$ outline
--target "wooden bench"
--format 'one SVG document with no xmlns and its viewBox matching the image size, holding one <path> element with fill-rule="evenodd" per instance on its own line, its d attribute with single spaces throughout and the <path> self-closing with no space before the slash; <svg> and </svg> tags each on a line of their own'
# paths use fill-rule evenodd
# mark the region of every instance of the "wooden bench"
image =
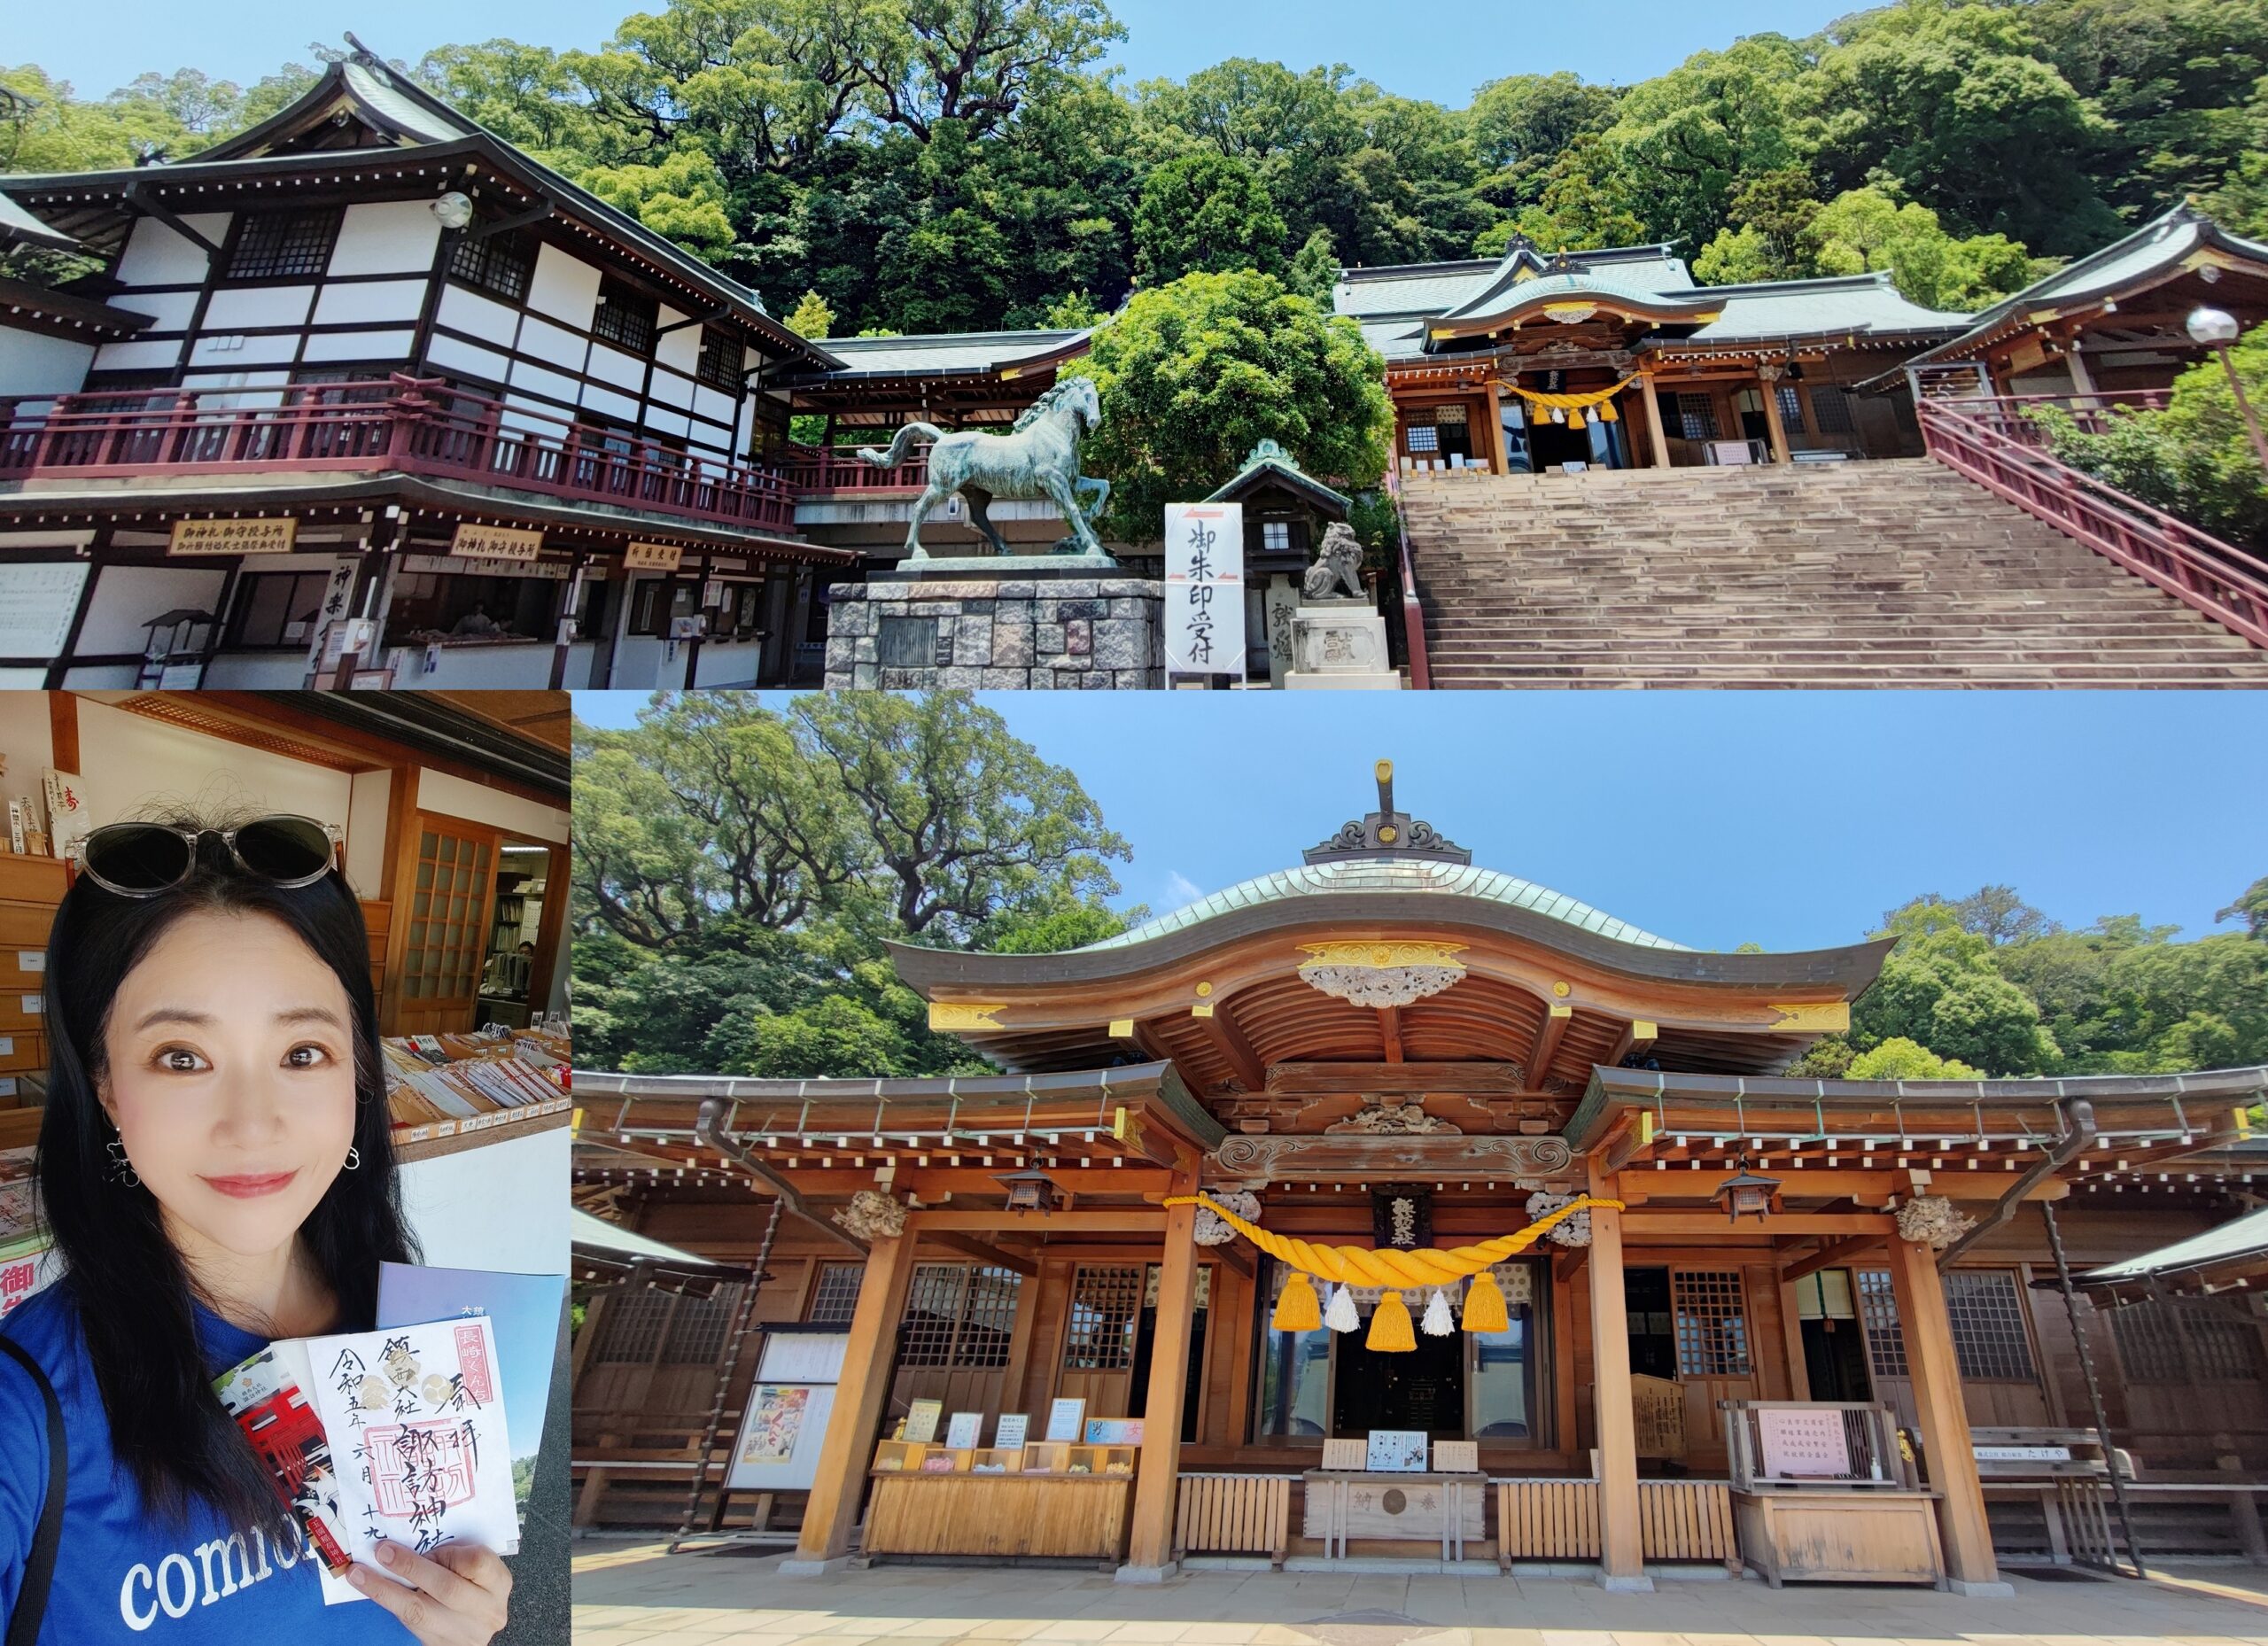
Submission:
<svg viewBox="0 0 2268 1646">
<path fill-rule="evenodd" d="M 1281 1569 L 1288 1549 L 1290 1501 L 1293 1477 L 1278 1474 L 1208 1473 L 1180 1474 L 1174 1542 L 1175 1557 L 1189 1553 L 1264 1555 L 1273 1569 Z"/>
</svg>

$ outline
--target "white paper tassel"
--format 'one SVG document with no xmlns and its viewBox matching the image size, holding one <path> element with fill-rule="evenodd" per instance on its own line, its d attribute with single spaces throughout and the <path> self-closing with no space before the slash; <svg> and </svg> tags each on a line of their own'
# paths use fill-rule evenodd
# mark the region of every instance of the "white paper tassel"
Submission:
<svg viewBox="0 0 2268 1646">
<path fill-rule="evenodd" d="M 1358 1329 L 1360 1322 L 1352 1293 L 1344 1283 L 1340 1283 L 1335 1289 L 1323 1317 L 1326 1327 L 1337 1332 L 1350 1332 Z"/>
<path fill-rule="evenodd" d="M 1425 1335 L 1438 1337 L 1452 1336 L 1457 1329 L 1445 1293 L 1438 1287 L 1433 1290 L 1423 1316 L 1421 1325 Z"/>
</svg>

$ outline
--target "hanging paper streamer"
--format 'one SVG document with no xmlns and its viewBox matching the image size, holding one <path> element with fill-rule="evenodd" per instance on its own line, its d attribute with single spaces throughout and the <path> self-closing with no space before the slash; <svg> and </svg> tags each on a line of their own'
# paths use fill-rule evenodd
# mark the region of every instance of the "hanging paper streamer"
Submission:
<svg viewBox="0 0 2268 1646">
<path fill-rule="evenodd" d="M 1323 1324 L 1335 1332 L 1350 1332 L 1357 1329 L 1360 1324 L 1354 1300 L 1348 1287 L 1342 1282 L 1336 1287 L 1328 1308 L 1323 1317 Z"/>
<path fill-rule="evenodd" d="M 1499 385 L 1520 396 L 1534 413 L 1549 412 L 1553 422 L 1564 422 L 1574 429 L 1584 426 L 1584 412 L 1588 412 L 1599 421 L 1609 423 L 1619 421 L 1612 399 L 1636 378 L 1634 374 L 1601 391 L 1556 393 L 1526 389 L 1514 383 L 1499 380 Z"/>
<path fill-rule="evenodd" d="M 1433 1292 L 1421 1323 L 1421 1328 L 1426 1335 L 1439 1337 L 1453 1335 L 1457 1329 L 1445 1293 L 1438 1286 Z"/>
</svg>

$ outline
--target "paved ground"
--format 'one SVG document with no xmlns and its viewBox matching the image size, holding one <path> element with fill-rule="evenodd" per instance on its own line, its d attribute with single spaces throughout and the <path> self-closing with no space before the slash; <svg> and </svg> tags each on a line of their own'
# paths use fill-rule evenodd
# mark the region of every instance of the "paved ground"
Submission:
<svg viewBox="0 0 2268 1646">
<path fill-rule="evenodd" d="M 778 1555 L 664 1555 L 658 1544 L 594 1540 L 579 1545 L 574 1576 L 575 1646 L 630 1646 L 678 1641 L 691 1646 L 863 1646 L 882 1642 L 960 1646 L 1867 1646 L 1972 1642 L 1977 1646 L 2218 1646 L 2222 1642 L 2268 1642 L 2268 1573 L 2220 1564 L 2169 1571 L 2166 1582 L 2041 1580 L 2010 1572 L 2015 1600 L 1969 1600 L 1908 1588 L 1790 1588 L 1775 1595 L 1758 1581 L 1664 1581 L 1651 1596 L 1608 1595 L 1581 1578 L 1199 1572 L 1157 1588 L 1120 1586 L 1097 1572 L 889 1565 L 820 1579 L 781 1578 Z"/>
</svg>

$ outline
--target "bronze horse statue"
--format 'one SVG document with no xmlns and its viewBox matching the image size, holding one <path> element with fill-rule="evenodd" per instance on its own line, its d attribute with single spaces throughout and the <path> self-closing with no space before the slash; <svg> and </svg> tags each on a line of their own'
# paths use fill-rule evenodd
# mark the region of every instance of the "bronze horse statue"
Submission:
<svg viewBox="0 0 2268 1646">
<path fill-rule="evenodd" d="M 860 448 L 859 459 L 880 467 L 895 467 L 915 442 L 930 443 L 927 488 L 913 507 L 905 544 L 909 561 L 928 558 L 918 535 L 925 517 L 956 491 L 967 500 L 971 523 L 1001 555 L 1014 553 L 989 518 L 988 508 L 995 499 L 1052 501 L 1068 524 L 1077 552 L 1110 560 L 1089 523 L 1100 511 L 1109 493 L 1109 482 L 1079 475 L 1078 441 L 1102 420 L 1099 395 L 1092 380 L 1077 377 L 1058 382 L 1020 415 L 1006 436 L 972 431 L 946 433 L 932 423 L 916 421 L 899 427 L 889 448 Z"/>
</svg>

